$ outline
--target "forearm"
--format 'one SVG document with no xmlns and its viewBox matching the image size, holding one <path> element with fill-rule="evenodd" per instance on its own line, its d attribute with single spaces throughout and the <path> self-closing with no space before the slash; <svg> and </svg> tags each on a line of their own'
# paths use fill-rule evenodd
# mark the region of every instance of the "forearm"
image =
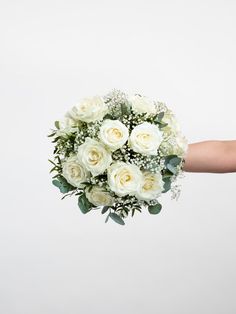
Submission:
<svg viewBox="0 0 236 314">
<path fill-rule="evenodd" d="M 185 157 L 185 161 L 184 165 L 183 170 L 187 172 L 200 172 L 221 173 L 236 172 L 236 141 L 234 140 L 229 141 L 221 140 L 208 140 L 210 141 L 205 141 L 189 144 L 187 153 Z"/>
</svg>

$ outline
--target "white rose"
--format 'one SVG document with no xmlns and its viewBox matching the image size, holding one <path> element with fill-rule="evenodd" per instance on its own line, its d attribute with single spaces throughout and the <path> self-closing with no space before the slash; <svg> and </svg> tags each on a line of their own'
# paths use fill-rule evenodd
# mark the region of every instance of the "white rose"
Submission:
<svg viewBox="0 0 236 314">
<path fill-rule="evenodd" d="M 121 122 L 119 120 L 115 120 L 105 119 L 103 123 L 100 128 L 98 135 L 101 141 L 110 148 L 110 150 L 114 151 L 119 148 L 123 146 L 126 141 L 127 141 L 129 134 L 128 128 Z"/>
<path fill-rule="evenodd" d="M 61 136 L 61 137 L 65 137 L 69 134 L 78 130 L 78 128 L 80 125 L 79 121 L 76 121 L 68 117 L 63 118 L 65 119 L 59 121 L 59 128 L 56 132 L 56 137 Z"/>
<path fill-rule="evenodd" d="M 77 155 L 78 159 L 85 168 L 92 173 L 93 177 L 100 174 L 104 172 L 111 163 L 112 161 L 111 153 L 109 152 L 103 144 L 95 140 L 88 137 L 87 136 L 84 143 L 79 146 L 78 149 Z"/>
<path fill-rule="evenodd" d="M 163 182 L 161 173 L 153 173 L 149 171 L 142 171 L 142 183 L 135 196 L 139 199 L 144 200 L 150 200 L 155 199 L 161 194 L 164 189 L 164 180 Z"/>
<path fill-rule="evenodd" d="M 85 98 L 77 105 L 72 108 L 66 115 L 76 121 L 78 120 L 83 121 L 89 123 L 89 122 L 93 122 L 97 120 L 101 120 L 108 111 L 108 107 L 106 103 L 104 101 L 102 97 L 98 96 L 96 96 L 89 98 Z"/>
<path fill-rule="evenodd" d="M 145 122 L 141 124 L 136 126 L 132 131 L 128 141 L 128 145 L 135 151 L 142 154 L 149 155 L 156 155 L 157 153 L 157 149 L 158 149 L 163 138 L 162 137 L 162 130 L 161 132 L 157 125 L 152 124 L 148 122 Z"/>
<path fill-rule="evenodd" d="M 168 109 L 165 113 L 163 119 L 162 117 L 162 122 L 169 124 L 167 126 L 163 128 L 163 131 L 167 133 L 172 133 L 174 134 L 180 132 L 180 126 L 177 120 L 175 115 L 174 115 L 170 109 Z"/>
<path fill-rule="evenodd" d="M 111 206 L 113 205 L 115 200 L 109 192 L 104 190 L 104 188 L 99 186 L 93 186 L 91 190 L 89 192 L 89 188 L 86 187 L 85 191 L 87 199 L 93 204 L 96 206 Z"/>
<path fill-rule="evenodd" d="M 132 164 L 128 164 L 124 162 L 120 161 L 114 163 L 109 167 L 107 171 L 108 177 L 108 183 L 111 190 L 115 192 L 118 196 L 123 196 L 128 194 L 133 196 L 141 184 L 142 174 L 140 170 L 136 165 Z"/>
<path fill-rule="evenodd" d="M 76 187 L 80 187 L 82 186 L 81 184 L 82 182 L 86 182 L 89 177 L 89 173 L 79 162 L 76 155 L 72 155 L 74 156 L 70 156 L 67 160 L 63 162 L 62 167 L 62 174 L 68 182 L 69 183 L 74 186 Z"/>
<path fill-rule="evenodd" d="M 179 156 L 180 158 L 184 158 L 187 152 L 188 148 L 188 142 L 187 138 L 180 133 L 176 133 L 173 137 L 168 138 L 167 140 L 162 142 L 160 146 L 160 151 L 161 155 L 165 156 L 167 155 L 171 155 L 173 154 Z"/>
<path fill-rule="evenodd" d="M 132 110 L 137 113 L 145 113 L 152 114 L 156 113 L 156 108 L 154 102 L 147 97 L 146 96 L 134 95 L 132 96 L 131 96 L 127 99 L 131 102 L 132 108 Z"/>
</svg>

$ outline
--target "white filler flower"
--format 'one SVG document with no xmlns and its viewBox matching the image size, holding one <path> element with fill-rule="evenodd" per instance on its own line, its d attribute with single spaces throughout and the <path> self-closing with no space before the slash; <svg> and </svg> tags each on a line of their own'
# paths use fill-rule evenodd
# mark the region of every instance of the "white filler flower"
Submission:
<svg viewBox="0 0 236 314">
<path fill-rule="evenodd" d="M 180 133 L 176 133 L 175 135 L 170 137 L 166 140 L 163 141 L 160 146 L 160 152 L 162 156 L 170 155 L 174 154 L 180 156 L 178 157 L 184 158 L 186 155 L 188 148 L 188 141 L 186 137 Z"/>
<path fill-rule="evenodd" d="M 76 155 L 72 155 L 74 156 L 70 156 L 64 163 L 63 161 L 62 170 L 62 174 L 68 182 L 69 183 L 72 185 L 76 187 L 81 187 L 81 183 L 87 181 L 87 180 L 89 177 L 90 176 L 89 173 L 79 162 Z"/>
<path fill-rule="evenodd" d="M 154 102 L 146 96 L 134 95 L 128 98 L 132 106 L 133 111 L 137 113 L 142 113 L 155 114 L 156 112 L 156 108 Z"/>
<path fill-rule="evenodd" d="M 89 98 L 85 98 L 78 104 L 71 109 L 66 115 L 67 116 L 75 120 L 75 121 L 80 120 L 89 123 L 89 122 L 93 122 L 99 120 L 101 120 L 108 111 L 108 107 L 106 103 L 104 101 L 102 97 L 98 96 L 96 96 Z"/>
<path fill-rule="evenodd" d="M 93 176 L 99 175 L 100 174 L 104 172 L 111 163 L 112 161 L 111 153 L 109 152 L 103 144 L 95 140 L 88 137 L 87 136 L 84 143 L 79 146 L 78 149 L 77 155 L 78 159 L 87 170 L 91 172 Z"/>
<path fill-rule="evenodd" d="M 115 200 L 114 199 L 108 191 L 104 191 L 104 188 L 99 186 L 93 186 L 91 190 L 89 192 L 89 188 L 86 188 L 85 190 L 86 196 L 90 202 L 96 206 L 112 206 Z"/>
<path fill-rule="evenodd" d="M 128 194 L 130 195 L 134 195 L 137 190 L 138 190 L 141 183 L 142 177 L 142 173 L 140 169 L 136 165 L 132 164 L 128 164 L 124 162 L 120 161 L 114 163 L 109 167 L 107 171 L 108 175 L 108 183 L 111 190 L 115 192 L 118 196 L 123 196 Z"/>
<path fill-rule="evenodd" d="M 161 173 L 153 173 L 149 171 L 143 171 L 142 174 L 142 182 L 135 196 L 139 199 L 142 200 L 150 200 L 155 199 L 159 196 L 161 195 L 161 194 L 164 189 L 164 180 L 163 182 Z"/>
<path fill-rule="evenodd" d="M 114 151 L 119 148 L 120 148 L 124 145 L 128 138 L 129 134 L 128 128 L 121 122 L 119 120 L 115 120 L 105 119 L 99 131 L 98 135 L 101 141 L 110 148 L 110 150 Z"/>
<path fill-rule="evenodd" d="M 165 113 L 163 119 L 162 117 L 162 122 L 169 124 L 167 126 L 163 128 L 163 131 L 168 134 L 175 134 L 180 132 L 180 126 L 178 121 L 177 121 L 176 117 L 170 109 L 168 109 Z"/>
<path fill-rule="evenodd" d="M 162 136 L 162 132 L 160 130 L 157 125 L 152 124 L 148 122 L 143 122 L 143 123 L 136 126 L 132 131 L 128 141 L 128 145 L 135 151 L 142 154 L 147 155 L 157 155 L 157 149 L 158 149 L 163 138 Z"/>
</svg>

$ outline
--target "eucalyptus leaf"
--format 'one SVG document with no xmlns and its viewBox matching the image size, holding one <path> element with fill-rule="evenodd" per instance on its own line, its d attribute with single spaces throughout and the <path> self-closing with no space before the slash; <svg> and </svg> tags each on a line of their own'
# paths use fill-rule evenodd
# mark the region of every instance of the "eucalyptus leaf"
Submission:
<svg viewBox="0 0 236 314">
<path fill-rule="evenodd" d="M 176 155 L 169 155 L 165 157 L 165 165 L 167 165 L 169 163 L 175 166 L 176 165 L 177 165 L 181 162 L 181 158 Z"/>
<path fill-rule="evenodd" d="M 163 175 L 163 178 L 170 177 L 174 176 L 173 175 L 173 173 L 167 169 L 166 169 Z"/>
<path fill-rule="evenodd" d="M 165 177 L 162 179 L 164 182 L 164 187 L 163 185 L 164 189 L 162 192 L 163 193 L 165 193 L 170 190 L 171 186 L 171 177 Z"/>
<path fill-rule="evenodd" d="M 82 213 L 85 214 L 89 212 L 94 205 L 91 203 L 89 201 L 84 193 L 83 194 L 79 196 L 78 201 L 78 205 Z"/>
<path fill-rule="evenodd" d="M 180 164 L 181 160 L 181 158 L 176 156 L 177 157 L 172 158 L 169 162 L 170 164 L 176 167 L 176 166 Z"/>
<path fill-rule="evenodd" d="M 159 123 L 159 128 L 163 128 L 167 126 L 169 124 L 167 123 Z"/>
<path fill-rule="evenodd" d="M 125 225 L 124 221 L 120 216 L 113 212 L 114 213 L 110 213 L 109 215 L 112 220 L 121 225 Z"/>
<path fill-rule="evenodd" d="M 181 162 L 181 158 L 176 155 L 170 155 L 165 158 L 165 165 L 168 170 L 174 174 L 178 173 L 177 172 L 177 167 L 180 163 Z"/>
<path fill-rule="evenodd" d="M 161 121 L 164 116 L 164 112 L 160 112 L 160 113 L 154 116 L 153 118 L 153 122 L 159 124 L 161 124 Z"/>
<path fill-rule="evenodd" d="M 164 112 L 160 112 L 158 115 L 158 120 L 161 121 L 162 120 L 164 116 Z"/>
<path fill-rule="evenodd" d="M 110 218 L 110 214 L 108 214 L 105 220 L 105 223 L 107 223 L 109 218 Z"/>
<path fill-rule="evenodd" d="M 163 206 L 159 203 L 158 203 L 154 205 L 149 205 L 148 208 L 149 213 L 152 214 L 157 214 L 161 211 L 162 207 Z"/>
<path fill-rule="evenodd" d="M 168 170 L 169 170 L 174 174 L 178 173 L 177 172 L 177 168 L 170 164 L 167 164 L 167 166 Z"/>
<path fill-rule="evenodd" d="M 67 182 L 65 178 L 61 177 L 57 177 L 59 178 L 53 180 L 52 183 L 55 186 L 59 188 L 61 193 L 63 193 L 63 194 L 76 189 L 76 188 L 71 185 Z"/>
<path fill-rule="evenodd" d="M 107 206 L 104 206 L 102 209 L 101 213 L 103 214 L 107 212 L 107 210 L 111 207 Z"/>
</svg>

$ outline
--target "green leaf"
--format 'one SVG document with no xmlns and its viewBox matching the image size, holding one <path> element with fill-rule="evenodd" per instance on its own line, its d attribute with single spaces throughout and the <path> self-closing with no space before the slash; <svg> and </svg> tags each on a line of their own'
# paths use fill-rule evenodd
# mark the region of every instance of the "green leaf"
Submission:
<svg viewBox="0 0 236 314">
<path fill-rule="evenodd" d="M 178 173 L 177 172 L 177 167 L 176 169 L 173 165 L 169 164 L 168 163 L 167 168 L 174 174 Z"/>
<path fill-rule="evenodd" d="M 169 124 L 167 123 L 157 123 L 159 124 L 159 128 L 163 128 L 167 126 Z"/>
<path fill-rule="evenodd" d="M 180 158 L 175 154 L 171 154 L 173 155 L 169 155 L 165 157 L 165 165 L 167 165 L 171 160 L 177 158 L 175 157 Z"/>
<path fill-rule="evenodd" d="M 76 188 L 71 185 L 62 177 L 58 177 L 58 178 L 52 181 L 53 185 L 59 188 L 61 193 L 63 193 L 63 194 L 76 189 Z"/>
<path fill-rule="evenodd" d="M 54 124 L 57 129 L 61 128 L 60 127 L 60 122 L 59 121 L 55 121 Z"/>
<path fill-rule="evenodd" d="M 54 167 L 48 172 L 51 173 L 54 171 L 57 171 L 57 167 Z"/>
<path fill-rule="evenodd" d="M 157 205 L 150 205 L 148 206 L 148 210 L 150 214 L 157 214 L 161 211 L 162 207 L 163 206 L 159 203 L 155 204 Z"/>
<path fill-rule="evenodd" d="M 91 203 L 89 201 L 84 193 L 83 194 L 79 196 L 78 201 L 78 205 L 82 213 L 85 214 L 89 212 L 94 205 Z"/>
<path fill-rule="evenodd" d="M 170 155 L 165 158 L 165 164 L 166 168 L 174 174 L 178 173 L 177 172 L 177 167 L 180 163 L 181 162 L 181 158 L 176 155 Z"/>
<path fill-rule="evenodd" d="M 47 137 L 51 137 L 55 135 L 57 133 L 55 132 L 52 133 L 48 135 L 47 136 Z"/>
<path fill-rule="evenodd" d="M 153 122 L 161 125 L 162 124 L 161 121 L 164 116 L 164 112 L 160 112 L 160 113 L 154 116 L 153 118 Z"/>
<path fill-rule="evenodd" d="M 110 216 L 110 213 L 109 213 L 106 218 L 105 223 L 107 223 Z"/>
<path fill-rule="evenodd" d="M 175 166 L 175 167 L 179 165 L 181 161 L 181 158 L 179 157 L 175 157 L 173 158 L 168 162 L 172 165 Z"/>
<path fill-rule="evenodd" d="M 107 210 L 111 207 L 109 206 L 104 206 L 101 212 L 103 214 L 107 212 Z"/>
<path fill-rule="evenodd" d="M 125 225 L 124 221 L 120 216 L 113 212 L 114 213 L 110 213 L 109 215 L 112 220 L 121 225 Z"/>
<path fill-rule="evenodd" d="M 56 143 L 60 138 L 61 137 L 56 137 L 52 142 L 52 143 Z"/>
<path fill-rule="evenodd" d="M 167 169 L 164 171 L 163 178 L 169 177 L 172 177 L 173 175 L 173 173 Z"/>
<path fill-rule="evenodd" d="M 47 160 L 55 166 L 58 166 L 51 160 L 49 159 Z"/>
<path fill-rule="evenodd" d="M 165 177 L 162 179 L 164 182 L 164 191 L 163 189 L 162 193 L 165 193 L 170 190 L 171 186 L 171 177 Z"/>
<path fill-rule="evenodd" d="M 93 185 L 90 185 L 88 188 L 88 192 L 90 192 L 93 187 Z"/>
<path fill-rule="evenodd" d="M 122 117 L 124 115 L 129 115 L 130 113 L 130 108 L 127 104 L 123 103 L 120 104 L 121 106 Z"/>
<path fill-rule="evenodd" d="M 164 112 L 160 112 L 157 117 L 158 117 L 158 120 L 161 121 L 162 120 L 164 116 Z"/>
<path fill-rule="evenodd" d="M 104 119 L 109 119 L 114 120 L 114 118 L 111 114 L 107 113 L 103 118 Z"/>
</svg>

